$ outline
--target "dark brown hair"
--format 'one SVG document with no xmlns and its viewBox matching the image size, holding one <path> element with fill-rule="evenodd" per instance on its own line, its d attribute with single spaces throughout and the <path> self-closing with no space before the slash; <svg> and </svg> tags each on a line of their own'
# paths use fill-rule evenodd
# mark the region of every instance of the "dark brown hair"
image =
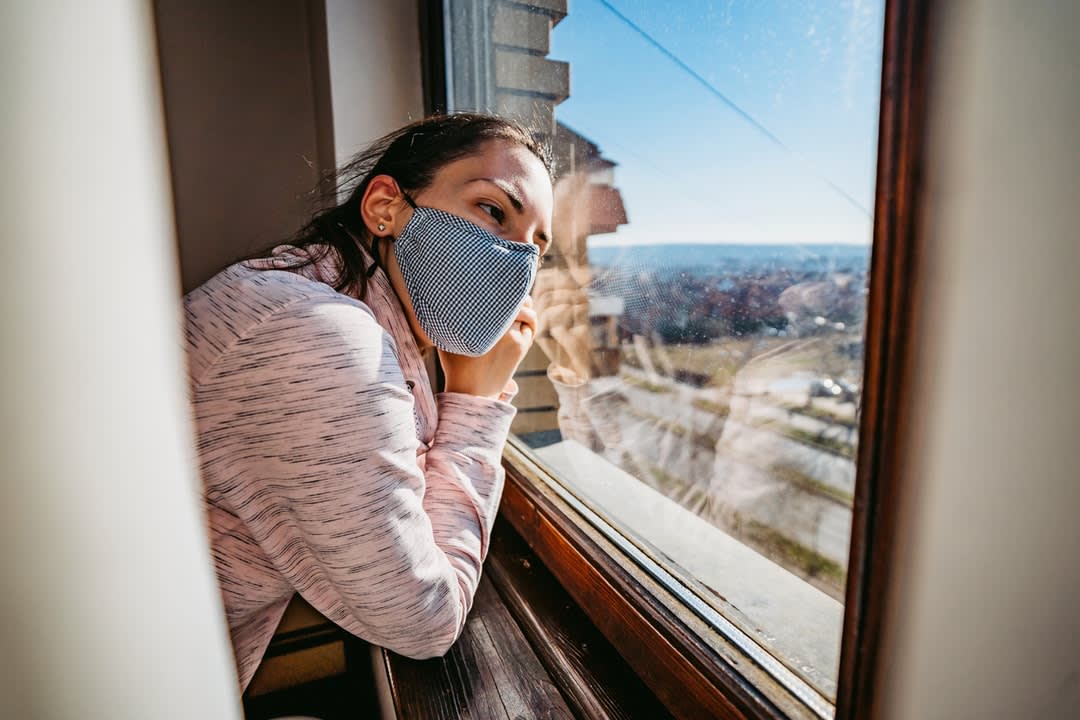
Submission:
<svg viewBox="0 0 1080 720">
<path fill-rule="evenodd" d="M 357 243 L 362 243 L 378 263 L 377 253 L 372 247 L 372 238 L 362 219 L 360 205 L 372 177 L 383 174 L 393 177 L 402 189 L 414 194 L 431 185 L 437 172 L 448 163 L 478 151 L 483 144 L 492 140 L 505 140 L 527 148 L 540 160 L 551 176 L 552 166 L 548 149 L 536 136 L 517 123 L 497 116 L 475 113 L 457 113 L 430 117 L 405 126 L 379 139 L 353 157 L 351 161 L 321 184 L 319 194 L 332 207 L 316 212 L 311 219 L 290 241 L 295 247 L 321 248 L 296 268 L 317 262 L 334 250 L 341 257 L 340 272 L 333 284 L 338 292 L 353 292 L 361 299 L 365 298 L 369 271 L 365 257 Z M 348 199 L 338 202 L 345 193 Z"/>
</svg>

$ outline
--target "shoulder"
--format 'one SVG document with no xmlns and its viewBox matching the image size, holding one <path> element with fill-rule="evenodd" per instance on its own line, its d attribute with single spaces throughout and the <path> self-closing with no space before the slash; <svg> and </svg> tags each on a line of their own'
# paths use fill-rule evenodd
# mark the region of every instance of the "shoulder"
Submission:
<svg viewBox="0 0 1080 720">
<path fill-rule="evenodd" d="M 195 383 L 226 354 L 247 349 L 257 340 L 263 350 L 276 344 L 297 348 L 330 343 L 347 343 L 354 346 L 372 345 L 379 347 L 392 340 L 382 330 L 369 307 L 359 300 L 342 294 L 325 284 L 290 271 L 255 269 L 243 262 L 224 270 L 185 296 L 184 303 L 189 379 Z"/>
</svg>

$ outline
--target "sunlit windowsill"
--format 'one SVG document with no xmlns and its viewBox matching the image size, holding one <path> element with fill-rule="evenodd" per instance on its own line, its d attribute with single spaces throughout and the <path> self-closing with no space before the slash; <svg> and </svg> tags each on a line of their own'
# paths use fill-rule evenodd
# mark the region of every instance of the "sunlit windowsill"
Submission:
<svg viewBox="0 0 1080 720">
<path fill-rule="evenodd" d="M 687 575 L 716 593 L 708 601 L 829 696 L 834 695 L 843 617 L 843 605 L 799 578 L 582 445 L 568 440 L 530 451 L 570 489 L 608 518 L 616 526 L 634 528 L 644 541 Z"/>
</svg>

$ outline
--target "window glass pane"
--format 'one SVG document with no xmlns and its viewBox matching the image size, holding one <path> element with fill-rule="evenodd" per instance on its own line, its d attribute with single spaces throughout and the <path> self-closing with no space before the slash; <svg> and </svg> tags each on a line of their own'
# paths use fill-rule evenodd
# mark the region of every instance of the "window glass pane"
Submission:
<svg viewBox="0 0 1080 720">
<path fill-rule="evenodd" d="M 449 9 L 453 109 L 482 109 L 514 116 L 549 134 L 557 161 L 555 246 L 540 273 L 533 296 L 542 321 L 537 343 L 520 369 L 515 433 L 562 482 L 822 696 L 834 699 L 853 496 L 873 199 L 884 1 L 772 2 L 687 0 L 547 1 L 451 0 Z"/>
</svg>

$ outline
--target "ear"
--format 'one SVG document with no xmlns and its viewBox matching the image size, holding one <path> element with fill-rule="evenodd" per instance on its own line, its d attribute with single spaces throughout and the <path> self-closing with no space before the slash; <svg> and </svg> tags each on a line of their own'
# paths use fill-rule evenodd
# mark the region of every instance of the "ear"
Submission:
<svg viewBox="0 0 1080 720">
<path fill-rule="evenodd" d="M 407 220 L 409 215 L 403 211 L 409 206 L 402 199 L 401 191 L 396 181 L 389 175 L 382 174 L 372 177 L 361 200 L 360 209 L 363 222 L 373 237 L 397 236 Z"/>
</svg>

